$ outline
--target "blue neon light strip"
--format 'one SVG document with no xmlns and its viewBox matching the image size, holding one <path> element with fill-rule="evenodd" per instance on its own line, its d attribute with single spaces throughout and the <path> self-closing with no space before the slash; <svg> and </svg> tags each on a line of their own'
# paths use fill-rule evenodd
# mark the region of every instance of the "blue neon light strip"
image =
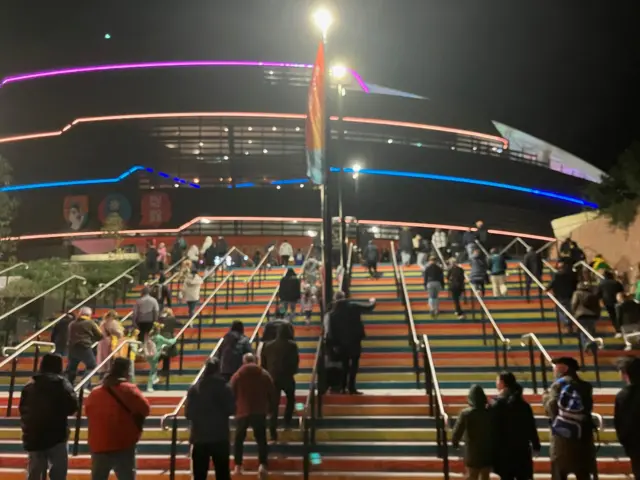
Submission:
<svg viewBox="0 0 640 480">
<path fill-rule="evenodd" d="M 578 198 L 538 189 L 503 183 L 460 177 L 414 172 L 408 172 L 388 170 L 368 169 L 362 169 L 357 173 L 364 174 L 423 179 L 485 186 L 522 192 L 559 200 L 591 208 L 599 208 L 594 203 Z M 6 192 L 60 187 L 116 183 L 126 178 L 137 171 L 144 170 L 150 173 L 156 173 L 163 178 L 170 179 L 172 176 L 164 172 L 156 171 L 150 167 L 134 166 L 117 177 L 102 179 L 91 179 L 55 182 L 15 185 L 0 187 L 0 192 Z M 307 178 L 276 180 L 271 182 L 272 185 L 287 185 L 309 183 Z M 196 188 L 201 188 L 199 184 L 193 183 L 177 177 L 173 177 L 175 181 Z M 237 183 L 234 188 L 249 188 L 257 185 L 253 182 Z M 345 173 L 354 173 L 353 168 L 344 168 Z M 331 167 L 330 172 L 340 172 L 340 168 Z"/>
<path fill-rule="evenodd" d="M 134 166 L 117 177 L 112 178 L 94 179 L 75 180 L 69 181 L 52 182 L 5 186 L 0 188 L 0 192 L 7 192 L 27 190 L 49 188 L 89 185 L 118 183 L 137 171 L 144 170 L 154 174 L 154 169 L 148 167 Z M 200 185 L 175 177 L 175 181 L 196 188 L 200 188 Z M 171 176 L 165 172 L 155 172 L 162 177 L 169 179 Z"/>
<path fill-rule="evenodd" d="M 597 205 L 582 199 L 547 191 L 498 182 L 487 181 L 463 177 L 440 175 L 415 172 L 407 172 L 387 170 L 367 169 L 362 169 L 357 173 L 365 174 L 413 178 L 469 184 L 498 188 L 527 193 L 560 200 L 592 208 L 597 208 Z M 353 168 L 344 168 L 345 173 L 354 173 Z"/>
</svg>

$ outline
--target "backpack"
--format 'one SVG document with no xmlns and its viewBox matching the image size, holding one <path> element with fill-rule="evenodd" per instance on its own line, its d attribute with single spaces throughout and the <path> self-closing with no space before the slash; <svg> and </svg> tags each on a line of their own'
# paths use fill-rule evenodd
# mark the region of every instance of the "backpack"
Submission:
<svg viewBox="0 0 640 480">
<path fill-rule="evenodd" d="M 567 439 L 575 440 L 579 440 L 583 438 L 583 427 L 585 423 L 586 416 L 584 402 L 576 387 L 575 383 L 564 379 L 559 379 L 558 382 L 561 386 L 557 402 L 558 410 L 558 415 L 553 419 L 551 427 L 554 435 Z"/>
<path fill-rule="evenodd" d="M 161 298 L 161 288 L 159 284 L 160 283 L 156 283 L 151 287 L 150 291 L 150 295 L 154 298 L 158 299 Z"/>
</svg>

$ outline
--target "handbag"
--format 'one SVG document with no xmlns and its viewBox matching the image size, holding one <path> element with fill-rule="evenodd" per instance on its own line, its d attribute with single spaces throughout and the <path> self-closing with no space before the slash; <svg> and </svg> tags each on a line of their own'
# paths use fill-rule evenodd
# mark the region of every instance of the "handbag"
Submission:
<svg viewBox="0 0 640 480">
<path fill-rule="evenodd" d="M 122 400 L 109 386 L 103 386 L 106 390 L 117 402 L 131 417 L 135 425 L 139 432 L 142 432 L 145 419 L 143 415 L 133 412 Z"/>
</svg>

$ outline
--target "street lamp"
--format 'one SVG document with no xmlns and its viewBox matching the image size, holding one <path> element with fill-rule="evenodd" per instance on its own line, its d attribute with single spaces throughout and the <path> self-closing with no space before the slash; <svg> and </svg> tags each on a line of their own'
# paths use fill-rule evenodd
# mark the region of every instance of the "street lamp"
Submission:
<svg viewBox="0 0 640 480">
<path fill-rule="evenodd" d="M 337 130 L 337 140 L 333 152 L 335 156 L 335 160 L 340 168 L 337 175 L 338 185 L 338 213 L 340 221 L 339 239 L 341 264 L 345 269 L 347 265 L 347 240 L 346 225 L 343 204 L 343 188 L 342 184 L 343 168 L 342 148 L 344 135 L 343 120 L 344 98 L 346 91 L 343 85 L 348 73 L 347 68 L 341 64 L 337 64 L 330 68 L 331 79 L 337 83 L 337 114 L 338 118 L 336 126 Z"/>
<path fill-rule="evenodd" d="M 315 24 L 319 29 L 322 33 L 323 39 L 326 43 L 327 34 L 329 29 L 333 23 L 333 17 L 330 11 L 325 8 L 320 8 L 314 12 L 313 16 L 313 20 Z"/>
</svg>

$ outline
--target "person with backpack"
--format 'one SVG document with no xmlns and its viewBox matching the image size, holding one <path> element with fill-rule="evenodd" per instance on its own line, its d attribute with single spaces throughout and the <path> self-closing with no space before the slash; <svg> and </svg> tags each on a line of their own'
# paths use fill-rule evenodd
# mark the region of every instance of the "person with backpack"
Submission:
<svg viewBox="0 0 640 480">
<path fill-rule="evenodd" d="M 223 343 L 216 353 L 216 358 L 219 358 L 221 364 L 220 373 L 228 382 L 242 365 L 242 361 L 244 354 L 253 353 L 249 338 L 244 335 L 244 325 L 242 321 L 236 320 L 233 321 L 229 332 L 223 338 Z"/>
<path fill-rule="evenodd" d="M 618 367 L 622 380 L 627 385 L 616 394 L 614 413 L 614 423 L 617 436 L 620 443 L 624 449 L 626 454 L 630 458 L 632 471 L 636 479 L 640 479 L 640 430 L 637 429 L 640 424 L 640 359 L 636 357 L 627 357 L 622 359 L 618 363 Z"/>
<path fill-rule="evenodd" d="M 574 316 L 586 331 L 592 336 L 596 336 L 596 322 L 600 317 L 601 310 L 599 297 L 588 282 L 582 282 L 574 293 L 572 300 L 572 308 Z M 590 339 L 580 330 L 580 336 L 582 340 L 582 345 L 585 350 L 591 350 L 598 347 L 590 344 Z"/>
<path fill-rule="evenodd" d="M 467 470 L 467 480 L 489 480 L 493 458 L 492 440 L 493 436 L 492 429 L 491 415 L 487 407 L 487 398 L 484 391 L 480 385 L 474 385 L 469 389 L 468 401 L 469 407 L 460 412 L 452 433 L 452 447 L 458 448 L 460 441 L 464 439 L 465 447 L 464 463 Z"/>
<path fill-rule="evenodd" d="M 465 284 L 465 273 L 462 267 L 459 266 L 455 258 L 450 258 L 450 267 L 447 273 L 447 280 L 451 296 L 453 300 L 456 314 L 459 320 L 464 319 L 464 313 L 461 306 L 460 301 L 461 296 L 464 294 Z"/>
<path fill-rule="evenodd" d="M 533 478 L 533 463 L 532 454 L 537 456 L 541 449 L 536 423 L 532 408 L 523 398 L 523 389 L 511 372 L 503 372 L 497 377 L 496 386 L 499 393 L 491 405 L 493 440 L 493 470 L 503 480 L 528 480 Z"/>
<path fill-rule="evenodd" d="M 573 473 L 577 480 L 589 480 L 595 465 L 595 449 L 593 437 L 594 424 L 592 418 L 593 403 L 592 386 L 578 377 L 579 363 L 571 357 L 562 357 L 554 360 L 554 373 L 557 379 L 551 386 L 548 392 L 543 397 L 543 405 L 546 413 L 551 423 L 550 456 L 554 480 L 566 480 L 569 474 Z"/>
</svg>

